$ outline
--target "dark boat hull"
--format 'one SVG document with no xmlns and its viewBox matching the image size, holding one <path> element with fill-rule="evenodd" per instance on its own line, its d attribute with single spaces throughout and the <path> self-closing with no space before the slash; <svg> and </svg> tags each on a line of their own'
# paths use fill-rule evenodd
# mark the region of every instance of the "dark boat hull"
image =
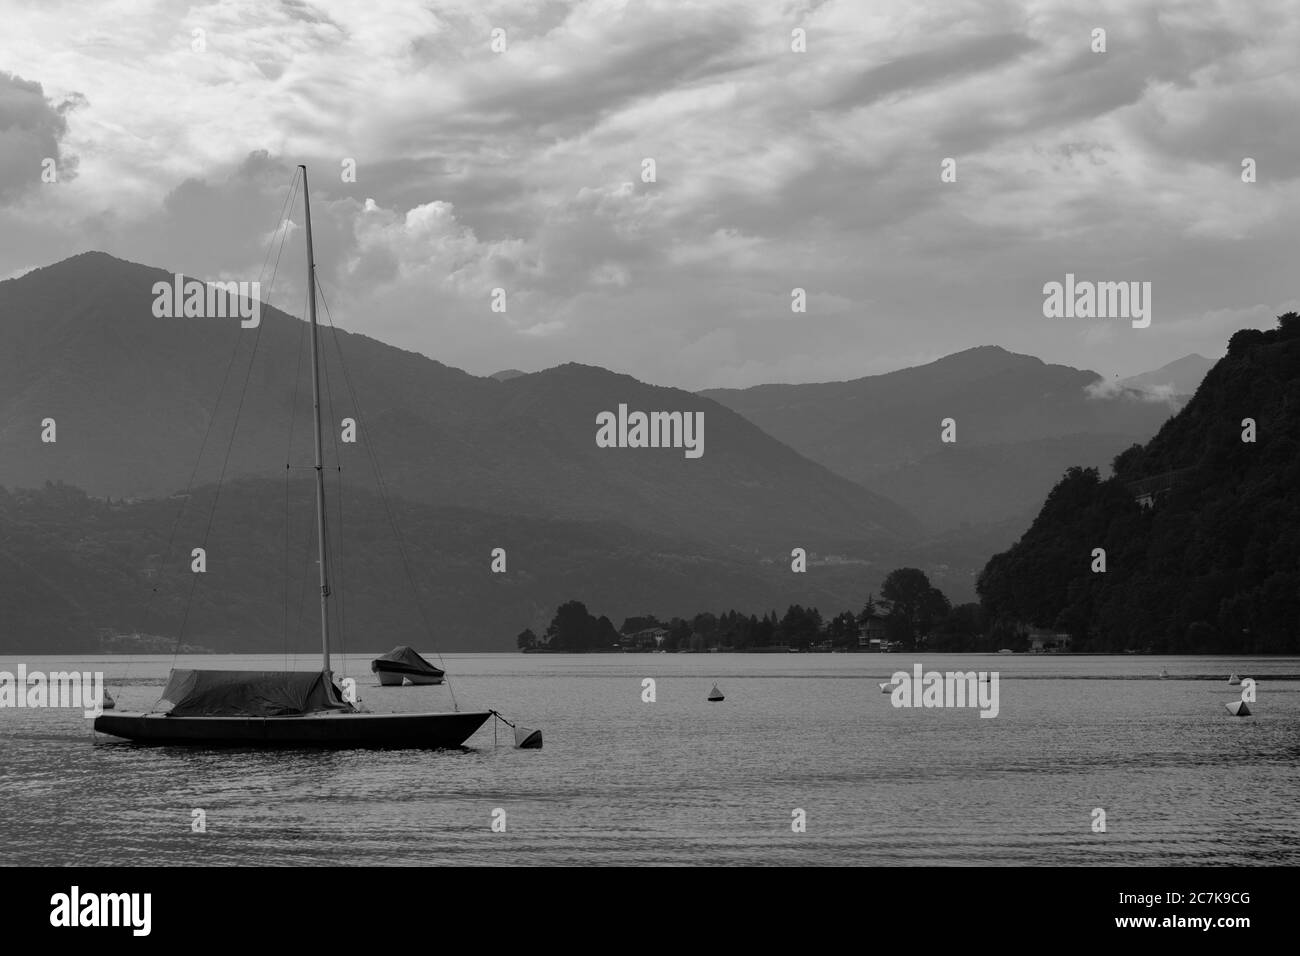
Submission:
<svg viewBox="0 0 1300 956">
<path fill-rule="evenodd" d="M 371 669 L 378 676 L 382 686 L 400 686 L 405 679 L 415 685 L 434 685 L 443 684 L 445 677 L 445 672 L 438 670 L 431 671 L 419 670 L 376 660 L 372 662 Z"/>
<path fill-rule="evenodd" d="M 460 746 L 491 717 L 489 712 L 448 712 L 444 713 L 381 714 L 326 713 L 291 717 L 173 717 L 163 714 L 127 713 L 103 714 L 95 718 L 94 730 L 143 744 L 205 746 L 419 749 L 455 748 Z"/>
<path fill-rule="evenodd" d="M 377 675 L 381 686 L 400 686 L 406 681 L 418 686 L 433 685 L 440 685 L 444 683 L 445 678 L 442 673 L 433 674 L 397 669 L 391 669 L 380 667 L 372 667 L 372 671 Z"/>
</svg>

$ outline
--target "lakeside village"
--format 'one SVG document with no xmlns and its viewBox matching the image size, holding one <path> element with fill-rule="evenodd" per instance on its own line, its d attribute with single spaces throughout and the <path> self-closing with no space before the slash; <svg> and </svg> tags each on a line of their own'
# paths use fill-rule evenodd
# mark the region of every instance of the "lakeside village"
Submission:
<svg viewBox="0 0 1300 956">
<path fill-rule="evenodd" d="M 516 648 L 526 653 L 616 653 L 620 652 L 709 653 L 749 652 L 754 653 L 882 653 L 924 650 L 960 652 L 995 651 L 1058 653 L 1070 651 L 1070 635 L 1027 625 L 986 628 L 981 607 L 975 603 L 953 606 L 918 568 L 901 568 L 887 575 L 878 598 L 870 594 L 860 612 L 844 611 L 825 619 L 817 608 L 791 605 L 780 618 L 774 609 L 761 616 L 729 610 L 721 614 L 702 612 L 689 619 L 674 617 L 664 622 L 651 615 L 629 616 L 618 629 L 607 617 L 593 615 L 580 600 L 561 605 L 541 635 L 528 628 L 516 635 Z"/>
</svg>

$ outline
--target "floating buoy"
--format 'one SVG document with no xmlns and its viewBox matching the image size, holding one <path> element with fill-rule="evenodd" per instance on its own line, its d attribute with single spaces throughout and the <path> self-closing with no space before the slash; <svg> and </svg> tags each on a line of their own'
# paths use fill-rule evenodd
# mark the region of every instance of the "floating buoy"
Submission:
<svg viewBox="0 0 1300 956">
<path fill-rule="evenodd" d="M 522 727 L 508 720 L 495 710 L 488 710 L 495 718 L 513 729 L 516 749 L 541 749 L 543 745 L 541 730 Z M 496 726 L 494 723 L 494 744 L 496 737 L 495 731 Z"/>
<path fill-rule="evenodd" d="M 1164 679 L 1170 677 L 1166 668 L 1162 668 L 1158 676 L 1159 678 Z"/>
<path fill-rule="evenodd" d="M 1232 673 L 1229 678 L 1227 682 L 1229 686 L 1237 686 L 1241 684 L 1241 679 L 1236 673 Z"/>
<path fill-rule="evenodd" d="M 1231 702 L 1226 703 L 1225 706 L 1229 713 L 1234 716 L 1241 717 L 1251 716 L 1251 712 L 1244 700 L 1236 700 Z"/>
<path fill-rule="evenodd" d="M 115 708 L 115 701 L 111 696 L 106 686 L 103 690 L 102 710 L 110 710 Z"/>
<path fill-rule="evenodd" d="M 722 702 L 725 698 L 715 682 L 708 696 L 707 700 L 711 702 Z"/>
</svg>

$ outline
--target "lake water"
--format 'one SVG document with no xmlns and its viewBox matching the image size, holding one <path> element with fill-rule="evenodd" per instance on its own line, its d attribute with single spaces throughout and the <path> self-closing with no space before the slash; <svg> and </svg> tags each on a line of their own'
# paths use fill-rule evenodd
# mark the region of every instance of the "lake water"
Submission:
<svg viewBox="0 0 1300 956">
<path fill-rule="evenodd" d="M 8 864 L 1060 864 L 1295 864 L 1300 862 L 1300 658 L 1194 658 L 967 655 L 482 655 L 445 657 L 461 709 L 493 708 L 544 733 L 544 749 L 520 752 L 505 726 L 495 747 L 491 721 L 457 752 L 199 750 L 143 747 L 95 734 L 79 710 L 0 709 L 0 862 Z M 895 709 L 877 683 L 917 662 L 929 669 L 998 671 L 1000 713 L 992 720 L 968 709 Z M 147 708 L 160 695 L 171 657 L 22 657 L 29 670 L 102 669 L 122 710 Z M 337 676 L 356 676 L 363 704 L 375 711 L 449 709 L 448 688 L 379 688 L 365 656 L 334 662 Z M 176 666 L 311 669 L 315 657 L 178 657 Z M 1241 694 L 1225 684 L 1230 670 L 1259 681 L 1253 718 L 1232 718 L 1223 705 Z M 642 702 L 642 679 L 656 679 L 657 702 Z M 190 831 L 194 808 L 206 811 L 207 833 Z M 1106 833 L 1092 832 L 1094 807 L 1106 811 Z M 806 812 L 806 833 L 791 832 L 794 809 Z M 704 699 L 715 680 L 727 696 L 722 704 Z M 506 832 L 490 829 L 496 808 L 505 810 Z M 16 671 L 19 658 L 0 656 L 0 670 Z"/>
</svg>

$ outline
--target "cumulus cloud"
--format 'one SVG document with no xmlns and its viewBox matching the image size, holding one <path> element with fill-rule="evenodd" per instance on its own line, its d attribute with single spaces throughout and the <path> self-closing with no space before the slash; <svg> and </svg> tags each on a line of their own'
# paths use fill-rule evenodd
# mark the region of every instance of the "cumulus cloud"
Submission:
<svg viewBox="0 0 1300 956">
<path fill-rule="evenodd" d="M 1297 244 L 1291 224 L 1300 212 L 1300 141 L 1288 136 L 1290 108 L 1300 93 L 1300 24 L 1282 0 L 1243 5 L 1197 0 L 1180 7 L 1112 0 L 1085 11 L 1062 0 L 960 0 L 932 8 L 902 0 L 772 4 L 694 0 L 440 0 L 436 3 L 227 0 L 129 15 L 114 6 L 81 10 L 71 36 L 57 6 L 26 5 L 9 12 L 0 51 L 17 76 L 0 76 L 0 234 L 26 238 L 0 243 L 0 275 L 10 275 L 92 246 L 135 260 L 212 277 L 258 275 L 297 163 L 310 166 L 318 263 L 339 323 L 477 373 L 579 360 L 686 387 L 855 377 L 989 342 L 1076 366 L 1131 372 L 1223 346 L 1233 316 L 1284 311 Z M 1154 283 L 1156 312 L 1149 330 L 1043 319 L 1041 286 L 1066 274 Z M 79 175 L 59 190 L 33 189 L 42 155 L 80 158 Z M 300 242 L 285 247 L 283 305 L 299 306 Z M 809 313 L 791 314 L 790 289 L 808 289 Z M 1108 52 L 1090 51 L 1092 27 L 1106 25 Z M 1258 161 L 1258 183 L 1240 181 L 1244 156 Z M 957 160 L 957 182 L 939 182 L 942 158 Z M 790 50 L 792 28 L 807 31 L 807 53 Z M 490 311 L 492 289 L 507 290 L 507 312 Z M 655 159 L 656 182 L 641 181 L 643 159 Z M 356 160 L 356 182 L 341 176 L 344 160 Z M 492 50 L 492 30 L 504 30 L 506 50 Z"/>
<path fill-rule="evenodd" d="M 57 104 L 45 94 L 41 84 L 0 70 L 0 201 L 12 200 L 35 185 L 75 179 L 78 159 L 61 148 L 67 129 L 67 113 L 86 103 L 85 97 L 74 91 Z"/>
</svg>

